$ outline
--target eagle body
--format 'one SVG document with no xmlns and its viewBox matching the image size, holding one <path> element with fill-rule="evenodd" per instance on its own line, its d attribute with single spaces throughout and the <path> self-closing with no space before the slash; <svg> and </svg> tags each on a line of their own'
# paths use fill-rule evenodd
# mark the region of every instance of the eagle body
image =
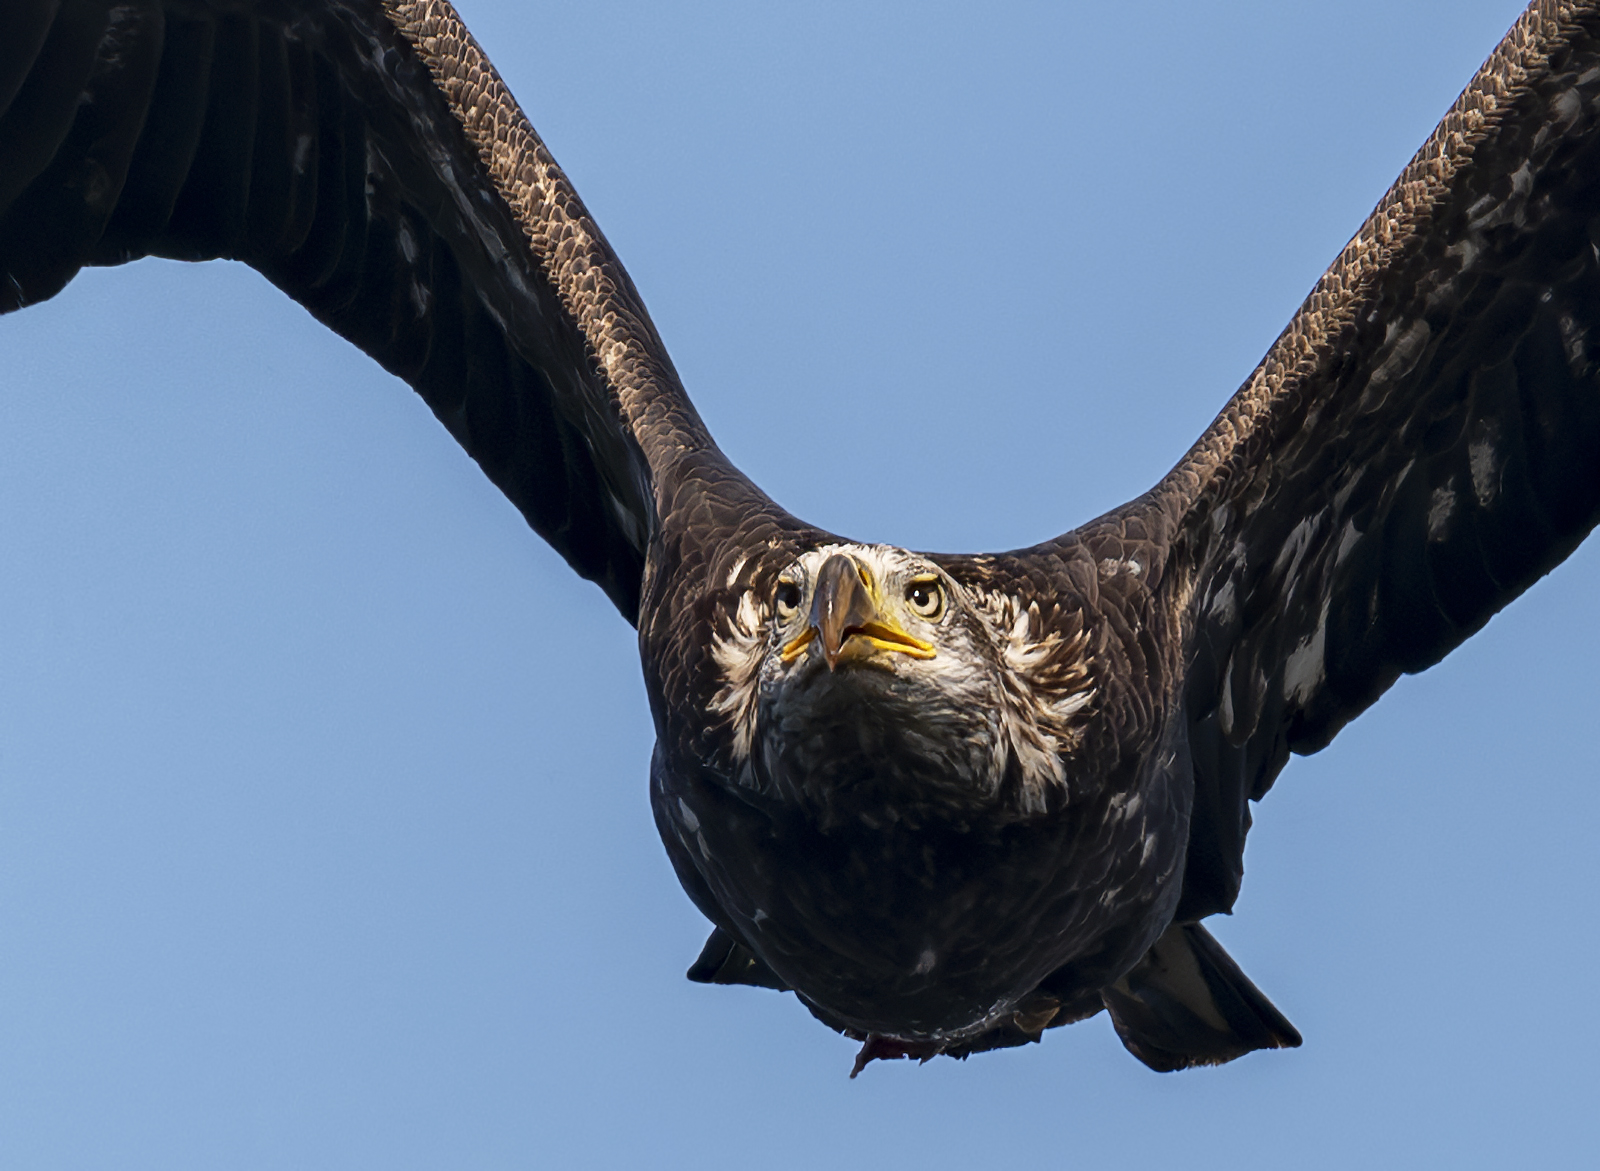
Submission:
<svg viewBox="0 0 1600 1171">
<path fill-rule="evenodd" d="M 635 625 L 657 741 L 649 783 L 656 822 L 684 889 L 715 926 L 690 978 L 793 989 L 817 1017 L 864 1042 L 859 1060 L 1003 1048 L 1104 1009 L 1134 1056 L 1164 1071 L 1300 1043 L 1299 1036 L 1202 926 L 1238 898 L 1251 801 L 1264 798 L 1291 754 L 1317 752 L 1404 674 L 1429 668 L 1573 550 L 1600 520 L 1600 3 L 1534 0 L 1205 432 L 1151 490 L 1100 518 L 1025 550 L 957 556 L 851 541 L 794 518 L 732 466 L 695 410 L 636 289 L 587 210 L 448 0 L 18 0 L 0 8 L 0 313 L 53 297 L 80 268 L 153 256 L 244 261 L 411 387 L 533 527 Z"/>
<path fill-rule="evenodd" d="M 801 530 L 754 559 L 727 552 L 653 579 L 642 604 L 641 646 L 659 736 L 650 786 L 657 823 L 680 879 L 701 909 L 825 1020 L 852 1033 L 948 1048 L 1010 1024 L 1019 1011 L 1036 1019 L 1046 1001 L 1078 1005 L 1130 967 L 1168 926 L 1179 895 L 1192 788 L 1182 741 L 1175 655 L 1147 578 L 1074 543 L 1049 552 L 1051 573 L 1070 565 L 1087 590 L 1037 596 L 1025 555 L 935 559 L 953 596 L 946 625 L 965 619 L 988 687 L 973 687 L 975 702 L 942 705 L 918 693 L 893 655 L 831 669 L 814 653 L 792 688 L 762 697 L 758 678 L 742 707 L 739 641 L 767 650 L 775 584 L 790 564 L 842 551 L 865 564 L 896 553 Z M 683 662 L 685 643 L 650 615 L 706 614 L 721 633 L 708 654 Z M 1053 701 L 1073 709 L 1051 732 L 1037 714 Z M 1120 681 L 1130 676 L 1165 684 L 1127 695 Z M 1021 733 L 1004 725 L 1003 677 Z M 666 698 L 684 690 L 699 698 L 689 707 Z M 678 605 L 653 607 L 657 586 Z M 1007 657 L 1026 668 L 1005 679 Z M 707 726 L 706 710 L 725 716 Z"/>
</svg>

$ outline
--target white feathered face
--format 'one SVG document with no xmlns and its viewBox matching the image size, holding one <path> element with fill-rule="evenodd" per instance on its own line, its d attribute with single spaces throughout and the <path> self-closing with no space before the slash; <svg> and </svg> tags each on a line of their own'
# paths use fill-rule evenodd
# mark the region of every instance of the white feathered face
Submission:
<svg viewBox="0 0 1600 1171">
<path fill-rule="evenodd" d="M 892 672 L 916 670 L 911 664 L 932 662 L 940 657 L 940 646 L 965 627 L 958 617 L 964 602 L 962 588 L 928 560 L 894 548 L 859 546 L 832 546 L 807 553 L 780 576 L 772 598 L 773 629 L 778 653 L 773 669 L 779 678 L 814 669 L 819 662 L 831 673 L 851 665 Z"/>
<path fill-rule="evenodd" d="M 1059 714 L 1029 685 L 1028 668 L 1039 659 L 1028 616 L 991 594 L 976 596 L 927 558 L 890 546 L 832 545 L 806 553 L 780 575 L 769 598 L 750 598 L 743 655 L 725 641 L 717 649 L 730 683 L 716 706 L 733 717 L 742 782 L 834 811 L 851 809 L 870 821 L 882 809 L 940 811 L 959 817 L 1007 799 L 1022 813 L 1042 812 L 1065 788 Z M 1088 700 L 1086 686 L 1073 711 Z"/>
</svg>

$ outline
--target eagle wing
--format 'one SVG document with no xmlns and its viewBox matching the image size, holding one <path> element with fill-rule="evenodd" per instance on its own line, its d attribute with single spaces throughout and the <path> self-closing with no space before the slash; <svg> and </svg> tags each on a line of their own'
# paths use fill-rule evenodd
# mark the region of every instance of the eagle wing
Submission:
<svg viewBox="0 0 1600 1171">
<path fill-rule="evenodd" d="M 1536 0 L 1520 18 L 1310 295 L 1249 379 L 1175 469 L 1147 495 L 1089 527 L 1101 542 L 1163 546 L 1159 586 L 1188 630 L 1183 687 L 1197 791 L 1181 919 L 1228 910 L 1238 893 L 1249 800 L 1262 798 L 1291 753 L 1314 753 L 1397 680 L 1434 664 L 1576 548 L 1600 514 L 1600 4 Z"/>
<path fill-rule="evenodd" d="M 54 296 L 82 266 L 118 264 L 144 256 L 243 260 L 413 388 L 540 534 L 636 622 L 644 556 L 662 492 L 709 469 L 737 480 L 696 415 L 632 283 L 568 182 L 447 0 L 13 0 L 0 8 L 0 313 Z"/>
</svg>

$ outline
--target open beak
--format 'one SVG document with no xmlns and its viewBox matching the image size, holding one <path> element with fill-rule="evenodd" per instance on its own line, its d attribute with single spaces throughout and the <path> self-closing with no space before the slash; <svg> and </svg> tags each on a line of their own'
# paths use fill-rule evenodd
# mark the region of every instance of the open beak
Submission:
<svg viewBox="0 0 1600 1171">
<path fill-rule="evenodd" d="M 824 656 L 830 670 L 835 669 L 849 647 L 858 647 L 864 651 L 885 650 L 903 653 L 919 659 L 930 659 L 936 655 L 934 646 L 905 632 L 879 608 L 863 568 L 853 559 L 843 554 L 834 554 L 823 564 L 816 583 L 808 628 L 782 648 L 781 656 L 784 662 L 792 661 L 815 639 L 820 639 Z"/>
</svg>

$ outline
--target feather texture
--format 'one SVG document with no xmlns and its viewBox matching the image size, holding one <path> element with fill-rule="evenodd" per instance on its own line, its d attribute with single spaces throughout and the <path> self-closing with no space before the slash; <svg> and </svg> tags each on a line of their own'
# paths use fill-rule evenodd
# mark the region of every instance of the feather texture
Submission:
<svg viewBox="0 0 1600 1171">
<path fill-rule="evenodd" d="M 1535 0 L 1313 291 L 1259 366 L 1178 466 L 1146 495 L 1062 537 L 1013 553 L 934 557 L 847 542 L 784 513 L 720 454 L 693 408 L 630 280 L 570 185 L 447 0 L 20 0 L 0 10 L 0 312 L 51 297 L 82 267 L 150 256 L 242 259 L 410 385 L 537 530 L 636 623 L 658 742 L 651 775 L 655 817 L 684 888 L 718 928 L 698 974 L 795 990 L 820 1019 L 864 1039 L 863 1060 L 1016 1045 L 1109 1004 L 1132 1051 L 1162 1069 L 1221 1059 L 1299 1037 L 1195 921 L 1231 907 L 1240 887 L 1249 800 L 1263 797 L 1291 752 L 1316 752 L 1403 673 L 1430 666 L 1576 547 L 1600 517 L 1600 6 Z M 832 633 L 857 650 L 844 667 L 805 642 L 779 590 L 818 592 L 827 563 L 865 617 Z M 927 579 L 949 604 L 907 617 L 905 583 Z"/>
</svg>

